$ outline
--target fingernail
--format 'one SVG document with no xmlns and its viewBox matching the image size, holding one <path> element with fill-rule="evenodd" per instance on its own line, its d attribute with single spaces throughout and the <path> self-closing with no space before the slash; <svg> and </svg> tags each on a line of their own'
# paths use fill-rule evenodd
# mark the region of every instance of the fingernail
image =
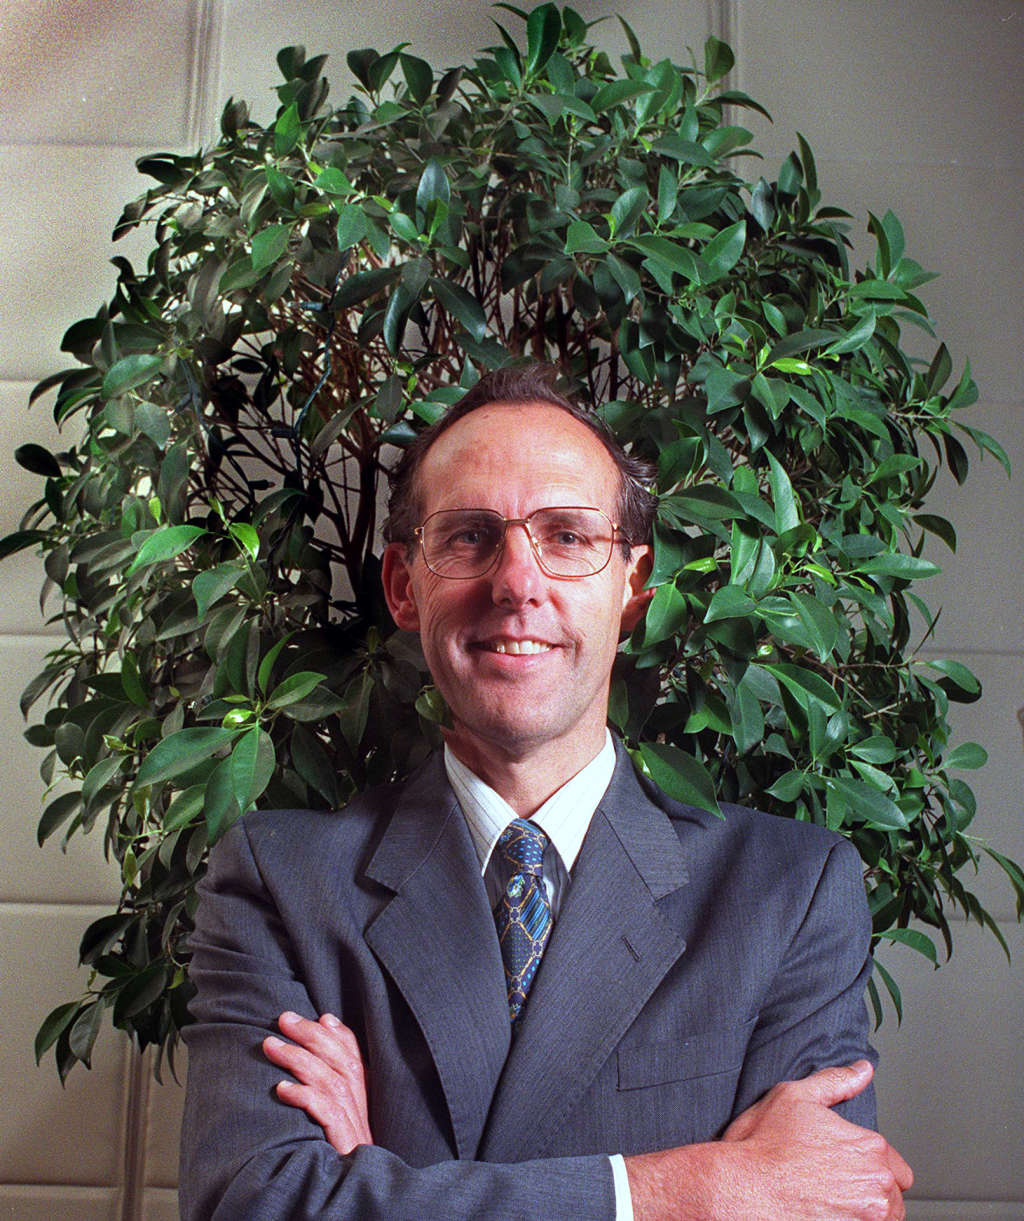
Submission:
<svg viewBox="0 0 1024 1221">
<path fill-rule="evenodd" d="M 275 1036 L 271 1035 L 264 1040 L 265 1045 L 277 1048 L 284 1046 L 283 1041 Z"/>
<path fill-rule="evenodd" d="M 342 1024 L 340 1020 L 336 1016 L 331 1013 L 327 1013 L 323 1015 L 322 1020 L 324 1024 L 334 1029 L 340 1028 Z"/>
<path fill-rule="evenodd" d="M 299 1020 L 299 1015 L 292 1011 L 285 1011 L 280 1016 L 278 1020 L 280 1025 L 281 1023 L 290 1024 Z"/>
</svg>

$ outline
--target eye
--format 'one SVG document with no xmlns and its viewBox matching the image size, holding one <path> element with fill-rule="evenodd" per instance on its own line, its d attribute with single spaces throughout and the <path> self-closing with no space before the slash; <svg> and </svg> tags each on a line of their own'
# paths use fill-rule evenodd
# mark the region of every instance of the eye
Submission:
<svg viewBox="0 0 1024 1221">
<path fill-rule="evenodd" d="M 567 527 L 550 532 L 548 539 L 550 543 L 563 547 L 572 547 L 576 546 L 587 545 L 588 540 L 577 532 Z"/>
<path fill-rule="evenodd" d="M 477 527 L 467 527 L 459 531 L 452 533 L 447 540 L 446 546 L 479 546 L 484 540 L 484 531 Z"/>
</svg>

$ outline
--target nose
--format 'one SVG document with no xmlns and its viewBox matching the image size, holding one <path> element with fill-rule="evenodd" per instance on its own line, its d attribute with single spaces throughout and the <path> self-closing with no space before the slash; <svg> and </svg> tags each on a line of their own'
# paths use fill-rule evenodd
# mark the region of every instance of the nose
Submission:
<svg viewBox="0 0 1024 1221">
<path fill-rule="evenodd" d="M 545 576 L 539 566 L 530 537 L 524 524 L 516 523 L 507 527 L 502 547 L 494 566 L 488 575 L 491 583 L 492 599 L 496 605 L 520 606 L 537 600 Z"/>
</svg>

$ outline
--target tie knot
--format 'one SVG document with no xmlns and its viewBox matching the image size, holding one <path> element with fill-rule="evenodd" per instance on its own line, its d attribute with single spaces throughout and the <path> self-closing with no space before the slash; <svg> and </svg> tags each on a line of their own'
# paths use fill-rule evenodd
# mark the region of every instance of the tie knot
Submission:
<svg viewBox="0 0 1024 1221">
<path fill-rule="evenodd" d="M 507 826 L 498 839 L 497 846 L 503 856 L 516 872 L 530 875 L 538 878 L 542 876 L 542 863 L 547 837 L 538 826 L 528 820 L 516 819 Z"/>
</svg>

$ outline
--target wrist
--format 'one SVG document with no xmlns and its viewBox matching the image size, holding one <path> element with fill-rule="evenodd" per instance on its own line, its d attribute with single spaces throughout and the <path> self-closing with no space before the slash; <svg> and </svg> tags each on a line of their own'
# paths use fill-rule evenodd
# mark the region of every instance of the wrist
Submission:
<svg viewBox="0 0 1024 1221">
<path fill-rule="evenodd" d="M 733 1221 L 731 1214 L 724 1208 L 729 1196 L 723 1187 L 727 1181 L 728 1151 L 718 1142 L 709 1142 L 624 1158 L 636 1221 Z"/>
</svg>

